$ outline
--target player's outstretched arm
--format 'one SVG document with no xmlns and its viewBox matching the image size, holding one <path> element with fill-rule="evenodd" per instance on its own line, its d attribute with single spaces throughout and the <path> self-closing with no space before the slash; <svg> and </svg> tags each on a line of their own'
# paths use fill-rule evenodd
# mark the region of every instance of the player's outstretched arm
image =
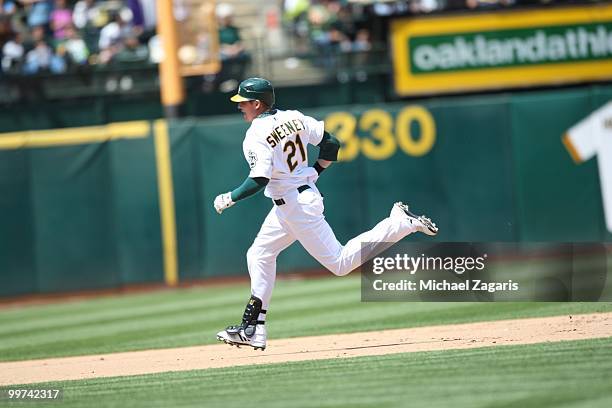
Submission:
<svg viewBox="0 0 612 408">
<path fill-rule="evenodd" d="M 340 147 L 340 143 L 338 139 L 326 131 L 325 130 L 321 142 L 317 145 L 320 149 L 318 159 L 313 166 L 319 175 L 328 167 L 333 163 L 331 162 L 337 161 L 338 152 Z"/>
<path fill-rule="evenodd" d="M 215 198 L 214 203 L 215 210 L 220 214 L 226 209 L 234 205 L 238 201 L 255 194 L 265 187 L 268 183 L 269 179 L 262 177 L 257 177 L 253 178 L 247 177 L 241 185 L 232 191 L 227 193 L 221 194 Z"/>
</svg>

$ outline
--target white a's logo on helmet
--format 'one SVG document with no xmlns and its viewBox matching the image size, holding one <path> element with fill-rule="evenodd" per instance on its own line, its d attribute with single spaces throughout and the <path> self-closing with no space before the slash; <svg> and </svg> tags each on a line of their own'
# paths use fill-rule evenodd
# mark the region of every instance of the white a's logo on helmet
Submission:
<svg viewBox="0 0 612 408">
<path fill-rule="evenodd" d="M 257 162 L 257 155 L 251 150 L 249 150 L 247 155 L 247 159 L 249 164 L 249 166 L 252 170 L 254 168 Z"/>
</svg>

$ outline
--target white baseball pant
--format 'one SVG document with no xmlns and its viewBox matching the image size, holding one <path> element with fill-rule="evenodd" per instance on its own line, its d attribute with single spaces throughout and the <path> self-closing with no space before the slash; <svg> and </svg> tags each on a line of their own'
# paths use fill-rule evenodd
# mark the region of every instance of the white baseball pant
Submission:
<svg viewBox="0 0 612 408">
<path fill-rule="evenodd" d="M 276 278 L 276 261 L 278 254 L 297 240 L 301 243 L 308 253 L 335 275 L 344 276 L 366 261 L 361 255 L 362 243 L 387 243 L 386 247 L 382 245 L 375 248 L 368 258 L 375 255 L 406 236 L 416 231 L 416 227 L 406 218 L 385 218 L 373 228 L 348 241 L 346 245 L 342 246 L 324 217 L 323 212 L 324 208 L 323 199 L 315 186 L 311 184 L 311 188 L 300 193 L 296 190 L 283 197 L 285 204 L 273 207 L 264 221 L 259 232 L 247 253 L 247 261 L 252 294 L 262 300 L 264 310 L 268 308 Z"/>
</svg>

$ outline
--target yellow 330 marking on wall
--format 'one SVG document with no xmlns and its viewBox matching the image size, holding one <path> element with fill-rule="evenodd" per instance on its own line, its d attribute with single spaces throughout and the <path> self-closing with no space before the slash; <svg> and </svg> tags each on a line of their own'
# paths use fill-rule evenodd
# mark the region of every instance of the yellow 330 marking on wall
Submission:
<svg viewBox="0 0 612 408">
<path fill-rule="evenodd" d="M 335 135 L 342 143 L 338 158 L 342 161 L 351 161 L 357 158 L 361 151 L 369 160 L 386 160 L 395 154 L 399 147 L 406 155 L 413 157 L 423 156 L 430 152 L 436 142 L 436 126 L 433 116 L 425 107 L 418 105 L 408 105 L 399 111 L 395 116 L 385 110 L 377 109 L 368 110 L 356 116 L 348 112 L 333 112 L 324 119 L 326 130 Z M 412 123 L 418 125 L 419 132 L 412 132 Z"/>
<path fill-rule="evenodd" d="M 400 19 L 393 22 L 391 28 L 395 85 L 396 92 L 401 95 L 412 95 L 525 86 L 607 79 L 612 77 L 612 4 L 600 4 L 591 6 L 489 13 L 463 16 L 409 19 Z"/>
</svg>

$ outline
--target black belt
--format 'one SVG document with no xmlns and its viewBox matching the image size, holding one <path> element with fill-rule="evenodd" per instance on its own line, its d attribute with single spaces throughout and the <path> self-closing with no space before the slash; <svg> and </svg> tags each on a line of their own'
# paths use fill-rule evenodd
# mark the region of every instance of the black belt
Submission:
<svg viewBox="0 0 612 408">
<path fill-rule="evenodd" d="M 302 185 L 297 188 L 298 193 L 300 193 L 308 189 L 310 189 L 310 186 L 308 185 Z M 283 200 L 282 198 L 280 199 L 273 200 L 274 204 L 278 206 L 286 204 L 285 203 L 284 198 Z"/>
</svg>

